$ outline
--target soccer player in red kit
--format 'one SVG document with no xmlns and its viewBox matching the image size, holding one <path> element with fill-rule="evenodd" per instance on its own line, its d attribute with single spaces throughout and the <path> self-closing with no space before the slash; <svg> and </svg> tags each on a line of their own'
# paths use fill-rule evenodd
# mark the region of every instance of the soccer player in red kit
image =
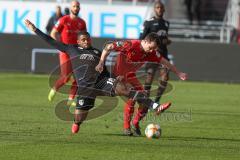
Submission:
<svg viewBox="0 0 240 160">
<path fill-rule="evenodd" d="M 114 76 L 121 77 L 123 83 L 129 84 L 136 90 L 143 92 L 143 87 L 136 77 L 135 73 L 144 63 L 149 62 L 161 63 L 165 65 L 172 71 L 182 80 L 187 80 L 187 74 L 178 71 L 176 67 L 169 63 L 166 59 L 156 52 L 158 48 L 157 46 L 160 44 L 158 36 L 156 33 L 151 33 L 142 40 L 136 40 L 120 41 L 107 44 L 103 51 L 101 58 L 96 70 L 101 71 L 104 63 L 107 57 L 111 51 L 116 51 L 120 53 L 117 58 L 116 64 L 115 64 L 113 72 Z M 124 135 L 132 135 L 130 124 L 133 112 L 133 107 L 129 107 L 129 105 L 135 106 L 130 103 L 135 103 L 134 97 L 133 99 L 129 99 L 125 106 L 124 115 Z M 140 132 L 139 125 L 139 121 L 146 115 L 141 113 L 146 113 L 143 108 L 140 107 L 133 122 L 134 128 L 137 130 L 133 130 Z M 166 103 L 161 105 L 163 111 L 170 107 L 171 103 Z"/>
<path fill-rule="evenodd" d="M 62 42 L 66 44 L 77 44 L 77 40 L 78 34 L 81 31 L 86 31 L 86 24 L 84 20 L 77 16 L 80 10 L 80 4 L 79 2 L 75 0 L 71 2 L 70 13 L 70 15 L 63 16 L 63 17 L 59 19 L 52 30 L 51 35 L 51 37 Z M 61 73 L 60 72 L 60 77 L 56 82 L 54 86 L 51 90 L 48 96 L 49 101 L 52 101 L 55 95 L 57 90 L 69 81 L 72 74 L 72 69 L 70 60 L 69 55 L 63 52 L 60 52 L 59 56 Z M 74 103 L 73 98 L 74 100 L 75 96 L 77 89 L 76 81 L 74 80 L 72 84 L 69 96 L 69 103 Z"/>
</svg>

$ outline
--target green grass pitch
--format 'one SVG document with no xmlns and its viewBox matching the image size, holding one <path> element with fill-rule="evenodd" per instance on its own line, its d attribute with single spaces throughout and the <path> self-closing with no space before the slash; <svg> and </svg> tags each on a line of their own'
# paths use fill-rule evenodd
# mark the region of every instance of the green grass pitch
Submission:
<svg viewBox="0 0 240 160">
<path fill-rule="evenodd" d="M 10 74 L 0 73 L 0 160 L 19 159 L 39 160 L 37 159 L 78 160 L 140 160 L 154 159 L 161 160 L 221 160 L 240 160 L 240 85 L 236 84 L 185 82 L 172 81 L 170 82 L 174 87 L 173 91 L 163 96 L 163 101 L 172 101 L 173 105 L 169 110 L 160 117 L 155 117 L 150 113 L 142 124 L 142 133 L 147 124 L 156 121 L 160 124 L 163 131 L 162 139 L 156 139 L 150 140 L 144 137 L 128 137 L 122 136 L 122 121 L 123 101 L 111 112 L 103 116 L 86 122 L 77 135 L 72 135 L 70 131 L 72 122 L 61 121 L 57 118 L 54 111 L 54 107 L 57 102 L 67 96 L 58 94 L 53 103 L 47 102 L 47 95 L 49 90 L 48 81 L 48 76 L 44 75 L 18 74 Z"/>
</svg>

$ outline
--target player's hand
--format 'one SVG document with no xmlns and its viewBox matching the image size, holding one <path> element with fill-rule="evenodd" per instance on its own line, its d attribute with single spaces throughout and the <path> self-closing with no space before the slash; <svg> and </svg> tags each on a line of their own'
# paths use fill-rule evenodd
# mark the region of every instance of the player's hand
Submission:
<svg viewBox="0 0 240 160">
<path fill-rule="evenodd" d="M 95 70 L 101 73 L 103 71 L 104 67 L 103 68 L 104 64 L 100 62 L 99 63 L 95 68 Z"/>
<path fill-rule="evenodd" d="M 25 23 L 26 27 L 32 31 L 35 32 L 36 31 L 36 27 L 35 26 L 32 22 L 27 19 L 26 18 Z"/>
<path fill-rule="evenodd" d="M 124 76 L 120 76 L 116 77 L 116 80 L 121 82 L 124 78 Z"/>
<path fill-rule="evenodd" d="M 182 80 L 184 81 L 188 79 L 188 75 L 186 73 L 180 72 L 179 74 L 178 72 L 178 77 Z"/>
</svg>

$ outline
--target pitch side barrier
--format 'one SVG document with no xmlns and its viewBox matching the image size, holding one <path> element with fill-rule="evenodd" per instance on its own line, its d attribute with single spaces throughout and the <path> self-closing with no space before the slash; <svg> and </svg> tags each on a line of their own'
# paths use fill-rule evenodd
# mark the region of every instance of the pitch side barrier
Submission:
<svg viewBox="0 0 240 160">
<path fill-rule="evenodd" d="M 36 72 L 37 56 L 39 54 L 58 54 L 59 52 L 59 51 L 55 49 L 43 48 L 33 48 L 31 54 L 31 72 L 34 73 Z M 110 68 L 114 62 L 114 58 L 115 59 L 117 54 L 116 52 L 112 52 L 108 57 L 106 63 L 106 65 Z"/>
<path fill-rule="evenodd" d="M 202 81 L 225 82 L 235 82 L 240 83 L 240 65 L 239 61 L 240 57 L 240 47 L 236 44 L 205 43 L 176 42 L 173 42 L 169 47 L 169 52 L 173 55 L 174 64 L 180 69 L 185 72 L 189 73 L 189 79 L 193 81 Z M 0 71 L 5 72 L 9 71 L 20 72 L 26 72 L 45 73 L 49 74 L 55 67 L 59 65 L 58 55 L 56 54 L 57 50 L 53 50 L 49 45 L 36 36 L 32 35 L 3 34 L 0 34 Z M 93 38 L 93 46 L 101 50 L 105 42 L 110 39 L 97 38 Z M 44 51 L 40 50 L 36 50 L 36 48 L 43 49 L 43 48 L 48 49 Z M 107 63 L 107 64 L 111 62 L 114 56 L 113 55 Z M 176 79 L 176 77 L 172 76 L 171 79 Z M 50 53 L 43 53 L 45 52 L 52 52 Z"/>
</svg>

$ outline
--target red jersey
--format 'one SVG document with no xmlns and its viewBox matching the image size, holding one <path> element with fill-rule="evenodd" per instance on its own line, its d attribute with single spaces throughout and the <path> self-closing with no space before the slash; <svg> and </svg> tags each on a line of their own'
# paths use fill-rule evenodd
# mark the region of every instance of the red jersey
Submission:
<svg viewBox="0 0 240 160">
<path fill-rule="evenodd" d="M 77 36 L 80 31 L 84 31 L 88 29 L 86 29 L 86 24 L 84 20 L 78 17 L 74 19 L 71 19 L 69 15 L 67 15 L 62 17 L 61 17 L 55 25 L 54 27 L 61 35 L 61 41 L 66 44 L 77 44 Z"/>
<path fill-rule="evenodd" d="M 158 55 L 155 50 L 149 53 L 146 53 L 143 49 L 141 45 L 141 40 L 130 40 L 128 41 L 121 41 L 115 42 L 113 43 L 115 52 L 116 51 L 119 51 L 120 53 L 117 57 L 117 61 L 114 67 L 113 74 L 114 72 L 115 76 L 119 76 L 120 75 L 125 77 L 125 79 L 135 76 L 135 72 L 146 62 L 153 62 L 160 63 L 162 56 L 158 56 Z"/>
</svg>

